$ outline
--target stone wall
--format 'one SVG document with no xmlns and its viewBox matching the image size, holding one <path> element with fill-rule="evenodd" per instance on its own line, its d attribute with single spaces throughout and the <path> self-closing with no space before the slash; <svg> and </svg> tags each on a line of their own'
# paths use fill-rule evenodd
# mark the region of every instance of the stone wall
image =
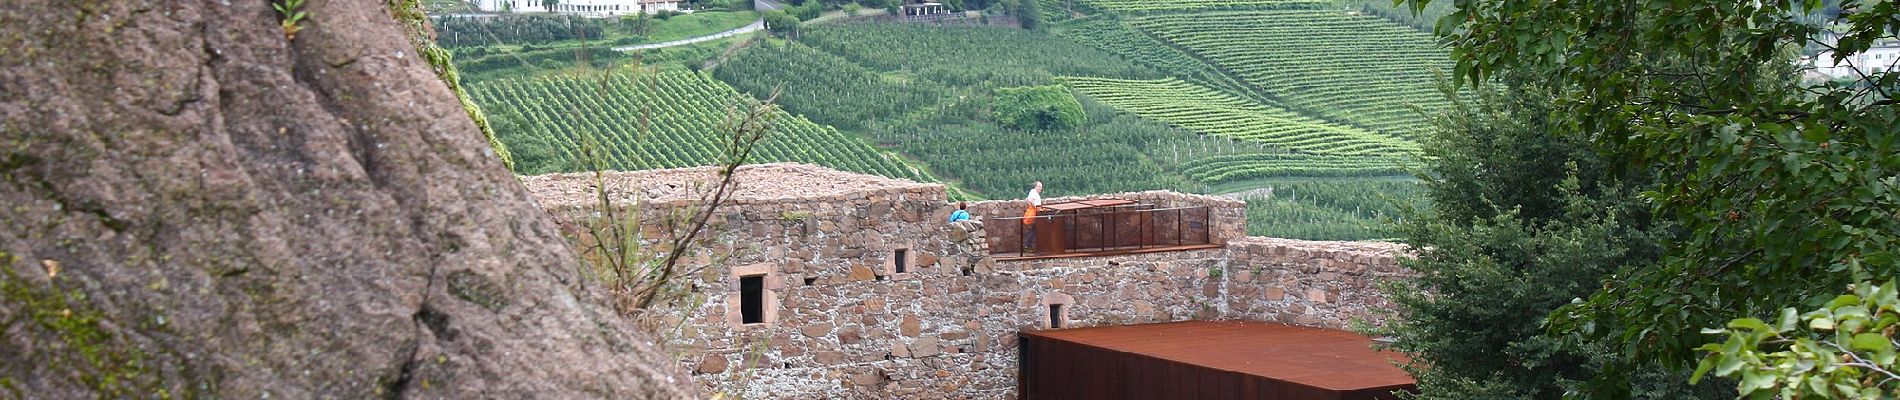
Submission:
<svg viewBox="0 0 1900 400">
<path fill-rule="evenodd" d="M 677 329 L 666 335 L 679 360 L 707 390 L 755 398 L 1014 398 L 1017 331 L 1201 319 L 1249 319 L 1338 328 L 1385 305 L 1373 283 L 1402 274 L 1393 263 L 1394 245 L 1372 243 L 1312 242 L 1244 237 L 1243 202 L 1159 191 L 1111 195 L 1169 206 L 1210 205 L 1212 235 L 1227 246 L 1213 249 L 1114 256 L 1005 261 L 990 258 L 982 221 L 942 223 L 955 207 L 936 184 L 880 188 L 832 195 L 744 198 L 720 212 L 712 244 L 685 259 L 693 266 L 706 268 L 694 277 L 700 305 L 670 312 Z M 739 276 L 764 275 L 766 315 L 761 323 L 746 325 L 739 314 Z M 969 209 L 977 216 L 1020 215 L 1021 200 L 972 202 Z M 589 216 L 586 210 L 569 207 L 555 213 L 568 221 Z M 893 260 L 898 249 L 906 250 L 907 268 L 900 273 Z M 663 215 L 657 207 L 642 214 Z"/>
<path fill-rule="evenodd" d="M 1374 242 L 1325 242 L 1256 237 L 1249 237 L 1228 243 L 1227 262 L 1223 271 L 1225 318 L 1275 322 L 1333 329 L 1348 329 L 1354 320 L 1375 324 L 1383 322 L 1374 310 L 1390 310 L 1391 306 L 1377 286 L 1379 282 L 1409 276 L 1410 272 L 1397 265 L 1395 257 L 1404 253 L 1404 245 Z"/>
</svg>

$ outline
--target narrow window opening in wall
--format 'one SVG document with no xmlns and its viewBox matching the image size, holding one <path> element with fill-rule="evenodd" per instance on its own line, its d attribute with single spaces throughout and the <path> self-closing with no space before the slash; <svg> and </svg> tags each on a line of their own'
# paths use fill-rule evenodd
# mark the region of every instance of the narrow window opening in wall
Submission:
<svg viewBox="0 0 1900 400">
<path fill-rule="evenodd" d="M 743 324 L 763 323 L 763 298 L 764 276 L 760 275 L 740 277 L 741 315 Z"/>
<path fill-rule="evenodd" d="M 818 279 L 815 277 L 805 277 L 803 281 L 805 286 L 813 286 Z"/>
<path fill-rule="evenodd" d="M 782 364 L 784 369 L 788 369 L 792 368 L 792 363 L 788 362 Z"/>
<path fill-rule="evenodd" d="M 1050 304 L 1049 309 L 1050 325 L 1051 329 L 1062 329 L 1062 304 Z"/>
<path fill-rule="evenodd" d="M 908 249 L 898 249 L 894 251 L 894 273 L 907 273 L 908 264 Z"/>
</svg>

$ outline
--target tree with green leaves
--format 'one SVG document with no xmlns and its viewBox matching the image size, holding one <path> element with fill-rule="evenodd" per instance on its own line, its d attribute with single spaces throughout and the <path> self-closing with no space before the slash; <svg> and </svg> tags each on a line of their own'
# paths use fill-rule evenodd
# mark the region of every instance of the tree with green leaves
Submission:
<svg viewBox="0 0 1900 400">
<path fill-rule="evenodd" d="M 1809 44 L 1828 48 L 1823 65 L 1849 59 L 1900 29 L 1900 8 L 1890 1 L 1843 1 L 1837 15 L 1815 18 L 1822 1 L 1758 2 L 1599 1 L 1541 2 L 1454 0 L 1455 11 L 1439 20 L 1435 30 L 1451 44 L 1455 79 L 1475 87 L 1500 76 L 1527 76 L 1554 91 L 1552 134 L 1584 138 L 1619 171 L 1640 171 L 1656 178 L 1641 194 L 1659 221 L 1680 230 L 1664 240 L 1658 261 L 1619 268 L 1592 294 L 1551 314 L 1550 335 L 1586 341 L 1605 341 L 1622 354 L 1620 365 L 1607 365 L 1576 392 L 1593 398 L 1627 395 L 1629 378 L 1651 364 L 1670 371 L 1684 371 L 1707 356 L 1703 345 L 1722 338 L 1701 328 L 1724 326 L 1738 317 L 1770 317 L 1789 307 L 1822 308 L 1853 282 L 1900 273 L 1894 250 L 1900 230 L 1900 114 L 1893 97 L 1900 74 L 1858 64 L 1856 77 L 1842 83 L 1803 79 L 1793 54 Z M 1756 351 L 1781 352 L 1795 341 L 1764 341 Z M 1838 42 L 1817 41 L 1824 29 L 1842 32 Z M 1851 383 L 1893 387 L 1895 379 Z M 1418 9 L 1431 0 L 1400 0 Z"/>
<path fill-rule="evenodd" d="M 1059 85 L 1000 88 L 995 90 L 992 106 L 992 115 L 999 124 L 1019 129 L 1030 130 L 1063 130 L 1080 126 L 1088 119 L 1078 99 L 1066 87 Z"/>
<path fill-rule="evenodd" d="M 1015 9 L 1019 23 L 1023 29 L 1032 30 L 1042 30 L 1041 11 L 1037 0 L 1020 0 L 1019 4 Z"/>
<path fill-rule="evenodd" d="M 1549 134 L 1555 120 L 1549 90 L 1509 83 L 1507 91 L 1478 90 L 1472 98 L 1461 98 L 1452 90 L 1453 108 L 1437 120 L 1422 146 L 1426 154 L 1421 182 L 1433 207 L 1409 212 L 1400 228 L 1417 257 L 1402 262 L 1419 276 L 1384 287 L 1395 306 L 1387 324 L 1371 333 L 1392 338 L 1391 348 L 1408 354 L 1415 364 L 1407 367 L 1420 384 L 1423 399 L 1548 399 L 1561 397 L 1608 365 L 1633 363 L 1605 344 L 1544 335 L 1544 319 L 1554 310 L 1599 288 L 1598 282 L 1618 270 L 1657 261 L 1670 228 L 1651 224 L 1647 207 L 1632 189 L 1649 183 L 1642 173 L 1619 173 L 1581 137 Z M 1627 398 L 1719 398 L 1729 394 L 1714 385 L 1688 386 L 1684 375 L 1652 370 L 1628 382 Z"/>
<path fill-rule="evenodd" d="M 774 10 L 763 13 L 762 19 L 766 29 L 774 34 L 784 37 L 796 37 L 801 28 L 801 21 L 796 17 L 782 10 Z"/>
<path fill-rule="evenodd" d="M 1729 335 L 1725 342 L 1705 344 L 1701 349 L 1710 353 L 1699 365 L 1692 379 L 1699 379 L 1710 373 L 1735 379 L 1741 395 L 1747 397 L 1820 398 L 1885 399 L 1900 396 L 1900 354 L 1893 340 L 1893 332 L 1900 323 L 1900 285 L 1891 279 L 1883 284 L 1864 282 L 1855 285 L 1853 294 L 1844 294 L 1805 314 L 1792 307 L 1784 308 L 1773 325 L 1754 317 L 1733 320 L 1723 329 L 1710 329 L 1706 333 Z"/>
</svg>

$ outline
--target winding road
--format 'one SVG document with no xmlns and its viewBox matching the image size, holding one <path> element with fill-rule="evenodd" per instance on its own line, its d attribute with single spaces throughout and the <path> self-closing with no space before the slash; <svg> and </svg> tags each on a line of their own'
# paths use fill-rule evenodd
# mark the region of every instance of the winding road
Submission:
<svg viewBox="0 0 1900 400">
<path fill-rule="evenodd" d="M 762 17 L 745 26 L 735 29 L 709 35 L 657 43 L 626 46 L 612 48 L 612 50 L 624 52 L 677 46 L 705 42 L 758 31 L 765 28 Z M 762 12 L 781 9 L 783 5 L 772 0 L 754 0 L 754 9 Z"/>
</svg>

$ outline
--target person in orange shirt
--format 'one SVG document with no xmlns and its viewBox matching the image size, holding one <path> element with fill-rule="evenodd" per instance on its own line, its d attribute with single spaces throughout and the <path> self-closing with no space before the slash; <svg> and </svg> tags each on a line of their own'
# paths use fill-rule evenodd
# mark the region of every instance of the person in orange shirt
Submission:
<svg viewBox="0 0 1900 400">
<path fill-rule="evenodd" d="M 1022 221 L 1025 232 L 1023 245 L 1024 249 L 1033 249 L 1033 245 L 1035 241 L 1035 231 L 1034 226 L 1037 209 L 1042 203 L 1041 192 L 1043 188 L 1043 183 L 1036 180 L 1025 198 L 1028 202 Z"/>
</svg>

